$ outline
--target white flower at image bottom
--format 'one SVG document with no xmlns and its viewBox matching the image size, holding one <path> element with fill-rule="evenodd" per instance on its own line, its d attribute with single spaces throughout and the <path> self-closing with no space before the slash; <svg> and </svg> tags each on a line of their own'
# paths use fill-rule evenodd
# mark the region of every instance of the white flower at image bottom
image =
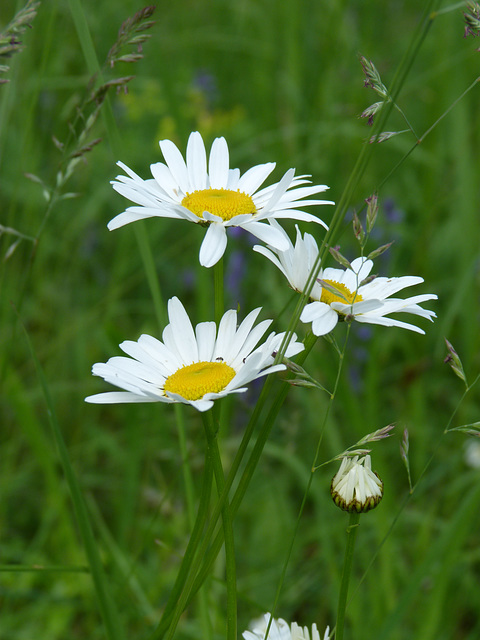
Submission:
<svg viewBox="0 0 480 640">
<path fill-rule="evenodd" d="M 121 388 L 124 392 L 108 392 L 87 397 L 86 401 L 91 403 L 174 402 L 189 404 L 201 412 L 212 408 L 214 401 L 231 393 L 241 393 L 247 390 L 245 385 L 260 377 L 287 368 L 282 364 L 273 365 L 275 352 L 279 349 L 285 334 L 271 334 L 260 347 L 255 348 L 273 320 L 266 320 L 253 327 L 261 308 L 251 311 L 237 329 L 237 314 L 235 310 L 226 311 L 219 324 L 218 331 L 215 322 L 204 322 L 197 324 L 194 330 L 182 303 L 175 297 L 168 301 L 169 323 L 163 331 L 163 342 L 149 335 L 142 335 L 137 342 L 125 341 L 119 346 L 129 357 L 119 356 L 110 358 L 107 363 L 93 364 L 93 374 L 101 377 L 107 382 Z M 298 354 L 304 347 L 294 335 L 286 351 L 286 358 Z"/>
<path fill-rule="evenodd" d="M 275 163 L 267 163 L 252 167 L 241 176 L 239 169 L 230 169 L 228 147 L 224 138 L 216 138 L 212 145 L 207 166 L 207 157 L 204 142 L 199 132 L 192 132 L 188 141 L 185 161 L 181 153 L 174 143 L 166 139 L 159 142 L 166 164 L 160 162 L 149 165 L 153 178 L 144 180 L 122 163 L 117 163 L 129 176 L 119 175 L 112 183 L 113 189 L 137 205 L 129 207 L 110 221 L 107 227 L 112 230 L 134 221 L 151 217 L 176 218 L 207 226 L 207 231 L 200 250 L 199 260 L 202 266 L 211 267 L 222 258 L 227 244 L 227 227 L 241 227 L 259 239 L 279 249 L 287 249 L 288 245 L 281 233 L 266 222 L 273 219 L 292 219 L 318 223 L 327 228 L 322 219 L 298 209 L 300 207 L 335 203 L 326 200 L 304 199 L 328 189 L 327 185 L 301 186 L 309 183 L 308 176 L 294 176 L 295 171 L 291 168 L 278 183 L 258 190 L 275 167 Z"/>
<path fill-rule="evenodd" d="M 295 621 L 290 626 L 284 619 L 271 619 L 271 614 L 267 613 L 252 624 L 252 630 L 248 630 L 242 633 L 244 640 L 273 640 L 320 640 L 320 636 L 316 624 L 312 624 L 311 635 L 307 627 L 300 627 Z M 322 640 L 329 640 L 329 628 L 328 626 Z M 265 635 L 268 627 L 268 636 Z"/>
<path fill-rule="evenodd" d="M 423 330 L 415 325 L 386 316 L 395 313 L 410 313 L 432 321 L 437 315 L 432 311 L 423 309 L 420 304 L 426 301 L 437 299 L 436 294 L 423 294 L 403 299 L 390 297 L 400 290 L 424 282 L 423 277 L 407 276 L 389 278 L 377 277 L 364 284 L 372 269 L 374 263 L 363 256 L 352 261 L 349 269 L 329 268 L 321 269 L 310 293 L 310 303 L 303 309 L 300 320 L 305 323 L 312 323 L 312 332 L 319 337 L 332 331 L 340 319 L 354 320 L 358 322 L 400 327 L 424 334 Z M 286 234 L 273 220 L 272 225 L 282 233 L 289 244 L 288 249 L 284 250 L 256 245 L 253 249 L 268 258 L 284 274 L 292 288 L 300 292 L 304 290 L 310 273 L 319 253 L 318 247 L 313 237 L 306 232 L 303 239 L 298 227 L 295 247 Z"/>
</svg>

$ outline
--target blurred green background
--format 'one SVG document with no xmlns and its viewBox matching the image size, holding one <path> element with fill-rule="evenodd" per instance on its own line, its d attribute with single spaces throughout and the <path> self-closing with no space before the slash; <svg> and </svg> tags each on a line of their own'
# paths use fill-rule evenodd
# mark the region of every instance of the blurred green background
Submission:
<svg viewBox="0 0 480 640">
<path fill-rule="evenodd" d="M 80 160 L 65 190 L 77 195 L 54 206 L 35 244 L 47 207 L 41 186 L 24 176 L 33 173 L 52 188 L 63 156 L 52 140 L 65 141 L 91 75 L 85 56 L 86 36 L 77 32 L 79 14 L 85 19 L 100 65 L 116 39 L 121 23 L 144 5 L 129 0 L 71 3 L 50 0 L 41 4 L 32 26 L 21 38 L 26 48 L 9 60 L 8 84 L 0 86 L 0 290 L 0 442 L 0 637 L 5 640 L 105 638 L 89 574 L 68 568 L 87 566 L 48 421 L 46 404 L 22 328 L 24 324 L 44 371 L 73 464 L 87 498 L 101 552 L 128 637 L 146 638 L 160 615 L 188 539 L 184 489 L 173 409 L 161 406 L 88 406 L 82 398 L 109 388 L 90 374 L 92 364 L 119 354 L 118 343 L 145 333 L 160 335 L 135 224 L 110 233 L 105 224 L 127 205 L 108 183 L 120 172 L 114 163 L 120 159 L 145 179 L 151 163 L 162 160 L 157 140 L 170 137 L 184 153 L 189 132 L 199 129 L 207 143 L 224 134 L 229 144 L 232 168 L 276 161 L 275 180 L 291 167 L 331 187 L 327 197 L 338 201 L 371 128 L 359 114 L 379 97 L 365 86 L 359 54 L 373 60 L 388 88 L 419 21 L 424 3 L 291 0 L 182 0 L 158 3 L 142 61 L 108 70 L 106 79 L 134 74 L 127 94 L 112 92 L 90 138 L 103 140 Z M 480 124 L 479 87 L 469 92 L 386 181 L 390 173 L 416 141 L 408 132 L 376 146 L 352 201 L 339 245 L 350 259 L 358 252 L 348 220 L 370 194 L 379 189 L 380 215 L 368 249 L 395 241 L 375 266 L 380 276 L 421 275 L 426 282 L 410 294 L 437 292 L 439 301 L 426 304 L 439 315 L 434 325 L 419 320 L 427 336 L 381 327 L 353 326 L 339 392 L 328 421 L 321 460 L 329 459 L 370 431 L 395 422 L 396 436 L 373 446 L 373 463 L 385 483 L 385 498 L 377 510 L 363 518 L 348 613 L 349 637 L 363 639 L 473 640 L 480 637 L 478 610 L 480 471 L 465 463 L 465 436 L 441 433 L 464 390 L 444 362 L 446 336 L 460 353 L 469 382 L 479 373 Z M 314 390 L 293 389 L 279 418 L 236 521 L 240 629 L 271 606 L 308 477 L 327 399 Z M 336 469 L 331 466 L 316 473 L 280 600 L 278 616 L 304 624 L 334 625 L 346 518 L 331 502 L 328 485 Z M 478 40 L 463 37 L 462 4 L 435 17 L 400 94 L 399 103 L 420 137 L 479 75 Z M 195 323 L 213 316 L 211 272 L 199 268 L 197 257 L 203 230 L 183 222 L 151 219 L 143 223 L 164 299 L 180 296 Z M 252 249 L 251 237 L 231 235 L 225 259 L 227 306 L 239 306 L 241 316 L 261 304 L 262 318 L 275 317 L 274 330 L 283 331 L 296 301 L 280 273 Z M 254 389 L 234 405 L 225 400 L 222 445 L 226 467 L 233 456 L 259 389 Z M 409 431 L 414 483 L 435 451 L 433 462 L 369 568 L 409 489 L 398 448 L 403 428 Z M 310 373 L 331 389 L 338 364 L 333 348 L 320 339 L 306 364 Z M 186 410 L 189 462 L 199 482 L 203 464 L 203 432 L 198 415 Z M 225 622 L 221 557 L 208 590 L 213 630 L 221 638 Z M 479 390 L 472 390 L 454 419 L 457 425 L 479 420 Z M 178 638 L 199 638 L 202 632 L 193 606 L 177 631 Z M 2 31 L 22 4 L 3 0 L 0 9 Z M 57 571 L 12 571 L 11 564 L 57 567 Z M 387 127 L 391 132 L 406 128 L 400 114 L 393 112 Z M 321 207 L 315 212 L 329 222 L 334 207 Z M 320 241 L 320 228 L 301 224 Z M 284 223 L 293 239 L 295 224 Z M 338 326 L 339 342 L 346 328 Z"/>
</svg>

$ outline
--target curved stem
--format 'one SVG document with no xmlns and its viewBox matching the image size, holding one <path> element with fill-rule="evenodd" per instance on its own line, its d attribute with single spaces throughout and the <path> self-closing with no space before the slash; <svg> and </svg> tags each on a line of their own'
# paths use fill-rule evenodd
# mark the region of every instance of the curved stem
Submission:
<svg viewBox="0 0 480 640">
<path fill-rule="evenodd" d="M 347 537 L 341 583 L 339 595 L 337 614 L 337 619 L 335 631 L 335 640 L 343 640 L 344 625 L 349 583 L 352 569 L 355 545 L 356 536 L 359 524 L 360 514 L 353 511 L 350 515 L 349 524 L 346 531 Z"/>
</svg>

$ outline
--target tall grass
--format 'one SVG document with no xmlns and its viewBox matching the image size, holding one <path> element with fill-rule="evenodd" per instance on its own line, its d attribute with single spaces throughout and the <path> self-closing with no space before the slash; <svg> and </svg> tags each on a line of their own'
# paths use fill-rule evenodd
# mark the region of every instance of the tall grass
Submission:
<svg viewBox="0 0 480 640">
<path fill-rule="evenodd" d="M 365 85 L 359 54 L 373 60 L 388 87 L 422 14 L 418 3 L 245 0 L 238 2 L 185 0 L 157 7 L 151 40 L 143 45 L 144 58 L 133 65 L 118 63 L 112 73 L 135 75 L 126 94 L 110 95 L 111 118 L 98 118 L 90 139 L 104 139 L 83 157 L 64 189 L 77 196 L 57 202 L 35 244 L 47 206 L 40 184 L 25 177 L 28 172 L 53 187 L 63 156 L 51 139 L 66 140 L 94 67 L 105 59 L 122 22 L 142 7 L 135 2 L 51 2 L 41 4 L 31 27 L 21 37 L 25 48 L 9 59 L 8 84 L 0 85 L 1 287 L 0 377 L 2 426 L 0 456 L 1 639 L 15 640 L 106 637 L 70 494 L 49 427 L 48 407 L 21 324 L 26 328 L 44 375 L 71 461 L 83 491 L 113 599 L 128 637 L 148 637 L 161 616 L 191 529 L 174 412 L 149 405 L 86 407 L 83 398 L 101 387 L 90 375 L 91 364 L 117 352 L 119 342 L 145 332 L 157 335 L 166 318 L 162 300 L 178 294 L 197 323 L 213 316 L 213 289 L 208 275 L 192 268 L 202 237 L 196 225 L 150 221 L 109 233 L 105 225 L 125 204 L 110 188 L 119 158 L 144 177 L 151 162 L 162 160 L 157 140 L 168 137 L 184 148 L 190 131 L 199 129 L 207 140 L 226 135 L 234 167 L 277 160 L 276 179 L 291 166 L 330 186 L 329 196 L 338 201 L 371 128 L 358 115 L 377 98 Z M 349 220 L 373 191 L 379 190 L 380 213 L 372 243 L 396 242 L 376 265 L 381 275 L 418 274 L 425 278 L 424 292 L 438 292 L 437 319 L 423 337 L 392 329 L 352 327 L 344 371 L 325 432 L 321 463 L 367 433 L 394 421 L 398 434 L 374 448 L 375 464 L 386 488 L 381 506 L 362 520 L 346 620 L 356 639 L 474 640 L 479 637 L 478 597 L 479 471 L 465 464 L 463 433 L 442 434 L 464 388 L 444 362 L 444 335 L 455 345 L 471 382 L 480 370 L 479 293 L 479 86 L 474 87 L 391 174 L 416 140 L 406 133 L 373 147 L 369 164 L 353 194 L 339 243 L 344 254 L 352 258 L 357 251 Z M 235 519 L 240 629 L 272 605 L 318 439 L 319 419 L 329 402 L 322 394 L 299 388 L 292 390 L 267 443 L 253 482 Z M 334 625 L 346 524 L 327 494 L 334 468 L 326 467 L 314 477 L 280 597 L 279 615 L 305 624 Z M 476 40 L 463 37 L 462 6 L 451 9 L 441 3 L 397 100 L 420 137 L 480 74 Z M 241 306 L 241 315 L 260 304 L 279 332 L 295 308 L 294 295 L 282 316 L 278 312 L 289 300 L 282 277 L 251 251 L 248 237 L 231 238 L 225 266 L 227 307 Z M 210 619 L 201 625 L 197 608 L 189 608 L 176 633 L 179 638 L 199 638 L 207 626 L 220 636 L 225 625 L 222 555 L 204 593 Z M 224 401 L 227 428 L 220 434 L 224 466 L 235 456 L 257 388 L 240 400 L 243 414 Z M 184 411 L 186 456 L 196 485 L 203 473 L 203 432 L 200 417 Z M 326 386 L 332 386 L 338 365 L 331 345 L 320 339 L 308 359 L 308 370 Z M 435 457 L 412 496 L 398 449 L 404 426 L 409 429 L 411 471 L 414 484 L 435 451 Z M 454 418 L 457 425 L 479 421 L 479 397 L 474 388 Z M 0 29 L 22 5 L 8 0 L 0 8 Z M 393 112 L 388 130 L 405 129 L 401 115 Z"/>
</svg>

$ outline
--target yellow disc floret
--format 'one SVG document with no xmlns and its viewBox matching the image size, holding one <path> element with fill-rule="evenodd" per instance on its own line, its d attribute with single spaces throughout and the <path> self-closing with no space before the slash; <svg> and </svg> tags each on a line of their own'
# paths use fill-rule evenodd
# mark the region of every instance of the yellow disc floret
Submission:
<svg viewBox="0 0 480 640">
<path fill-rule="evenodd" d="M 167 378 L 164 385 L 164 391 L 178 394 L 187 400 L 198 400 L 204 397 L 208 393 L 217 393 L 223 390 L 234 377 L 236 374 L 235 370 L 224 362 L 199 362 L 188 365 L 185 365 Z"/>
<path fill-rule="evenodd" d="M 200 218 L 202 218 L 205 211 L 218 216 L 227 221 L 238 215 L 245 214 L 255 214 L 257 210 L 251 197 L 245 193 L 222 188 L 218 189 L 208 188 L 210 189 L 198 190 L 187 194 L 180 203 Z"/>
<path fill-rule="evenodd" d="M 333 302 L 340 302 L 344 304 L 351 304 L 362 301 L 362 296 L 356 291 L 352 292 L 342 283 L 326 279 L 322 280 L 338 291 L 338 294 L 323 287 L 320 301 L 329 305 Z"/>
</svg>

